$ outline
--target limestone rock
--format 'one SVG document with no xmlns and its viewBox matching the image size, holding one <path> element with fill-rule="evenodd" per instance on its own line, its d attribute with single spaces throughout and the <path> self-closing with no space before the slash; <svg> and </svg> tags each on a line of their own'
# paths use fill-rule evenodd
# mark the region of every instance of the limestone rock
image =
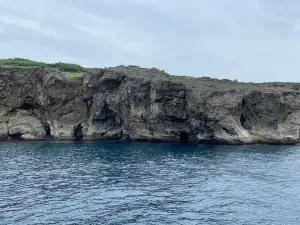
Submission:
<svg viewBox="0 0 300 225">
<path fill-rule="evenodd" d="M 192 142 L 204 143 L 247 144 L 256 143 L 295 144 L 300 142 L 300 85 L 293 83 L 278 83 L 248 84 L 225 80 L 172 76 L 155 68 L 149 69 L 122 66 L 113 68 L 99 69 L 89 69 L 82 79 L 66 79 L 62 73 L 54 69 L 44 68 L 0 68 L 0 139 L 4 141 L 7 137 L 28 140 L 35 140 L 47 136 L 59 140 L 88 140 L 103 139 Z"/>
<path fill-rule="evenodd" d="M 20 138 L 21 140 L 34 141 L 43 140 L 43 138 L 37 137 L 30 134 L 25 134 L 20 136 L 22 137 Z"/>
<path fill-rule="evenodd" d="M 0 123 L 0 140 L 6 140 L 8 137 L 8 130 L 7 123 Z"/>
<path fill-rule="evenodd" d="M 41 138 L 45 136 L 46 132 L 40 120 L 33 116 L 31 116 L 24 110 L 19 110 L 16 115 L 13 115 L 10 119 L 8 123 L 8 132 L 10 136 L 20 137 L 25 134 L 30 135 Z"/>
</svg>

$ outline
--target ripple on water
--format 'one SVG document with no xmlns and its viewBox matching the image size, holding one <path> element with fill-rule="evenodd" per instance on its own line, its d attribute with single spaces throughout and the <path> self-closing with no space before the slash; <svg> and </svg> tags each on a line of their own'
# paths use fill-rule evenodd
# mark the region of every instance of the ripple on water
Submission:
<svg viewBox="0 0 300 225">
<path fill-rule="evenodd" d="M 262 145 L 246 146 L 182 145 L 177 144 L 97 142 L 1 142 L 0 150 L 0 224 L 165 224 L 296 224 L 300 222 L 300 148 L 296 146 L 266 146 Z"/>
</svg>

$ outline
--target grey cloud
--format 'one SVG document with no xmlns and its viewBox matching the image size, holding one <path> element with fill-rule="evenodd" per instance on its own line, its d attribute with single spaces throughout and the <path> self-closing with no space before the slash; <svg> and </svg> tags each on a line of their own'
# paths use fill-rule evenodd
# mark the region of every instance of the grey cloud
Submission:
<svg viewBox="0 0 300 225">
<path fill-rule="evenodd" d="M 42 61 L 67 61 L 82 64 L 88 66 L 97 66 L 101 67 L 122 64 L 134 64 L 149 67 L 158 67 L 174 74 L 200 76 L 209 76 L 242 80 L 247 81 L 300 81 L 298 74 L 299 67 L 297 60 L 300 56 L 300 17 L 298 13 L 300 8 L 300 2 L 295 0 L 284 1 L 276 0 L 212 0 L 208 1 L 204 0 L 151 0 L 87 0 L 17 0 L 13 2 L 9 0 L 1 0 L 0 5 L 0 57 L 25 57 Z"/>
</svg>

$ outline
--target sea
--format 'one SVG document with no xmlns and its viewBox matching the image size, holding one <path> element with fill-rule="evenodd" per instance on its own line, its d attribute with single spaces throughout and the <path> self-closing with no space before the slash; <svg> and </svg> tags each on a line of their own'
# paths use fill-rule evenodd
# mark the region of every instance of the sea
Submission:
<svg viewBox="0 0 300 225">
<path fill-rule="evenodd" d="M 0 142 L 0 225 L 53 224 L 98 224 L 117 225 L 134 224 L 157 225 L 174 224 L 237 225 L 241 224 L 300 225 L 300 146 L 245 145 L 241 146 L 219 145 L 208 145 L 169 143 L 123 142 L 102 141 L 92 142 L 50 142 Z"/>
</svg>

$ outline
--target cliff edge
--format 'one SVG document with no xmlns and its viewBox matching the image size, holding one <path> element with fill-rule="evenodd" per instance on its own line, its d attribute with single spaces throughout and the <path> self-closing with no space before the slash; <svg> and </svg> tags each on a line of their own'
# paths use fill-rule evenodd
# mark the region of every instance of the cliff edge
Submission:
<svg viewBox="0 0 300 225">
<path fill-rule="evenodd" d="M 82 78 L 72 79 L 66 78 L 63 73 L 51 68 L 0 68 L 0 140 L 7 140 L 13 139 L 34 140 L 52 138 L 58 140 L 96 140 L 100 139 L 158 141 L 174 141 L 204 143 L 249 144 L 254 143 L 295 144 L 300 142 L 300 85 L 293 83 L 276 83 L 250 84 L 206 78 L 199 78 L 172 76 L 157 69 L 145 69 L 137 67 L 116 67 L 104 69 L 88 69 Z"/>
</svg>

